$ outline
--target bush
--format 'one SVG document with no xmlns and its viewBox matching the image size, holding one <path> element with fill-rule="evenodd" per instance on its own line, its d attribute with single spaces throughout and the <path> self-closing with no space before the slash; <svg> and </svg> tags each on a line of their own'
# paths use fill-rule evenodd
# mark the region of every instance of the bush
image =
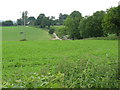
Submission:
<svg viewBox="0 0 120 90">
<path fill-rule="evenodd" d="M 55 30 L 52 28 L 49 29 L 49 34 L 53 34 Z"/>
<path fill-rule="evenodd" d="M 112 34 L 113 35 L 110 35 L 106 37 L 99 37 L 87 38 L 85 39 L 94 40 L 118 40 L 118 37 L 116 35 Z"/>
<path fill-rule="evenodd" d="M 27 39 L 22 39 L 19 41 L 27 41 Z"/>
</svg>

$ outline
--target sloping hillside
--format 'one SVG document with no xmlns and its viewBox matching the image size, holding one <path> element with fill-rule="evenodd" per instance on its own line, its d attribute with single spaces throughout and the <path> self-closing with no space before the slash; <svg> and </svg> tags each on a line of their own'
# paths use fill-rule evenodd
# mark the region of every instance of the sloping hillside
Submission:
<svg viewBox="0 0 120 90">
<path fill-rule="evenodd" d="M 43 40 L 50 40 L 51 38 L 47 31 L 46 31 L 42 29 L 31 27 L 16 26 L 12 27 L 3 27 L 2 30 L 2 40 L 5 41 L 19 41 L 25 38 L 30 41 Z M 25 33 L 26 31 L 26 35 Z"/>
</svg>

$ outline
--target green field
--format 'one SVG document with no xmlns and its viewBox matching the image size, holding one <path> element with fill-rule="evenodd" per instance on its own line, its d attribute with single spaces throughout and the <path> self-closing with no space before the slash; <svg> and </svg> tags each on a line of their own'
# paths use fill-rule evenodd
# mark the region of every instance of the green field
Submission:
<svg viewBox="0 0 120 90">
<path fill-rule="evenodd" d="M 59 88 L 57 87 L 64 88 L 118 88 L 118 44 L 117 40 L 108 40 L 110 41 L 104 40 L 73 40 L 75 41 L 69 40 L 65 40 L 61 41 L 55 40 L 56 41 L 49 40 L 50 36 L 46 34 L 46 39 L 39 40 L 45 36 L 40 33 L 40 38 L 35 39 L 35 35 L 30 34 L 29 40 L 31 41 L 19 41 L 20 37 L 16 39 L 17 35 L 15 35 L 19 30 L 16 32 L 14 29 L 13 33 L 8 29 L 11 28 L 7 26 L 8 30 L 3 31 L 3 40 L 4 40 L 2 44 L 3 45 L 2 50 L 3 48 L 2 64 L 3 68 L 2 69 L 2 79 L 3 79 L 2 83 L 4 88 L 45 88 Z M 34 33 L 39 36 L 39 33 L 37 33 L 33 28 L 33 33 Z M 11 35 L 11 36 L 7 36 L 7 32 L 9 34 L 10 31 Z M 38 32 L 44 32 L 43 30 L 38 30 Z M 11 27 L 14 28 L 18 28 L 16 27 Z"/>
<path fill-rule="evenodd" d="M 2 36 L 3 41 L 19 41 L 23 39 L 24 39 L 24 34 L 20 34 L 20 32 L 26 32 L 26 39 L 29 41 L 33 41 L 44 40 L 48 40 L 52 38 L 50 36 L 47 32 L 47 31 L 40 29 L 31 27 L 17 26 L 18 27 L 14 26 L 12 27 L 4 27 L 2 28 L 2 32 L 3 38 Z"/>
</svg>

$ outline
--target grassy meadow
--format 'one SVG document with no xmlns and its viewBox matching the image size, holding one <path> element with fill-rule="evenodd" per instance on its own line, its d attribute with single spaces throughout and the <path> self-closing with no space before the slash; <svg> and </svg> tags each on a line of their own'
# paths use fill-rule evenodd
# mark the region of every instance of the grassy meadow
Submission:
<svg viewBox="0 0 120 90">
<path fill-rule="evenodd" d="M 50 38 L 49 34 L 45 31 L 44 30 L 31 27 L 26 27 L 28 31 L 27 34 L 27 40 L 29 41 L 18 41 L 22 38 L 19 32 L 25 27 L 3 27 L 3 33 L 2 50 L 3 48 L 2 55 L 2 87 L 5 88 L 118 88 L 118 41 L 116 40 L 65 40 L 59 41 L 61 40 L 50 40 Z"/>
<path fill-rule="evenodd" d="M 23 39 L 24 39 L 24 33 L 22 34 L 19 33 L 21 32 L 26 32 L 26 39 L 29 41 L 33 41 L 44 40 L 48 40 L 52 38 L 50 36 L 47 32 L 47 31 L 40 29 L 32 27 L 17 26 L 14 26 L 10 27 L 2 27 L 2 32 L 3 38 L 2 36 L 3 41 L 19 41 Z"/>
</svg>

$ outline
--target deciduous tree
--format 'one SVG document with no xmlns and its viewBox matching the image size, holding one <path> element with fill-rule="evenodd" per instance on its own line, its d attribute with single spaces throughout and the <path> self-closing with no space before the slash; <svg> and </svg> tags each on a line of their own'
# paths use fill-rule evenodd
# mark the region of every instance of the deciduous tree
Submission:
<svg viewBox="0 0 120 90">
<path fill-rule="evenodd" d="M 105 16 L 103 21 L 104 21 L 102 25 L 104 29 L 107 33 L 115 33 L 118 37 L 120 34 L 120 4 L 118 7 L 114 7 L 107 10 L 107 14 Z"/>
<path fill-rule="evenodd" d="M 81 38 L 80 33 L 78 28 L 80 20 L 82 19 L 82 16 L 80 12 L 78 11 L 73 11 L 67 18 L 65 21 L 65 26 L 69 27 L 68 28 L 68 33 L 71 39 L 80 39 Z"/>
<path fill-rule="evenodd" d="M 13 26 L 13 21 L 9 20 L 2 22 L 2 26 Z"/>
</svg>

